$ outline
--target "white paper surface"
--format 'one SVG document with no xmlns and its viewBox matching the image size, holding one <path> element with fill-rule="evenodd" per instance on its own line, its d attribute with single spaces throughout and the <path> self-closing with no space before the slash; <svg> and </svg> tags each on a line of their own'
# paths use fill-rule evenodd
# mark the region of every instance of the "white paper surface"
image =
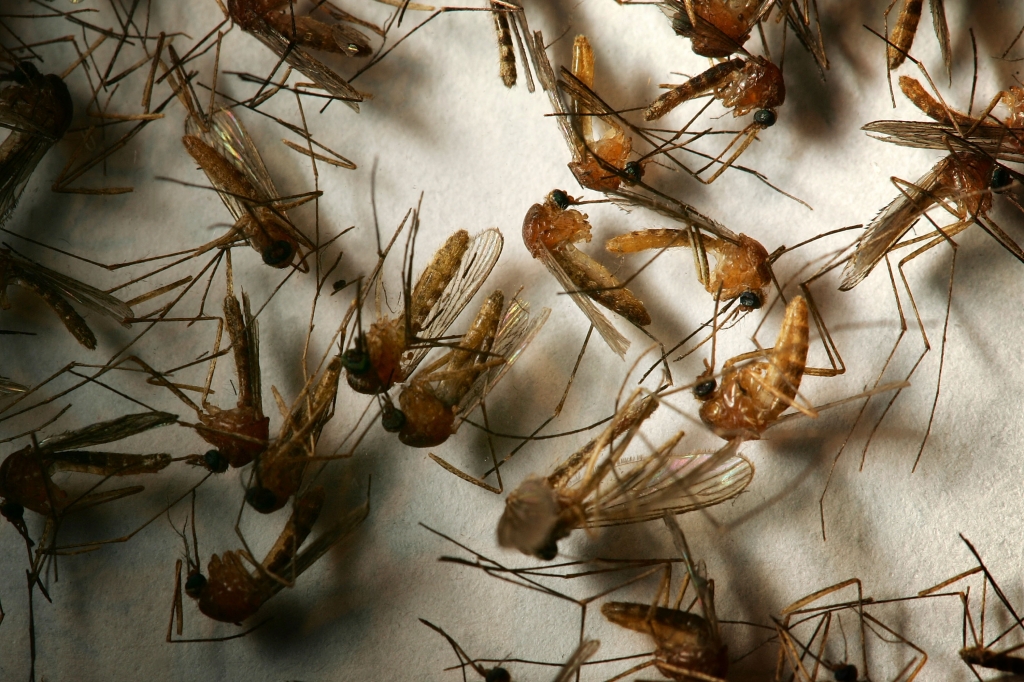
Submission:
<svg viewBox="0 0 1024 682">
<path fill-rule="evenodd" d="M 822 540 L 817 499 L 860 403 L 785 424 L 742 450 L 758 468 L 754 483 L 736 502 L 680 518 L 692 548 L 715 578 L 720 618 L 771 625 L 770 615 L 814 590 L 857 576 L 876 599 L 910 595 L 975 565 L 958 532 L 974 541 L 1010 599 L 1021 604 L 1022 531 L 1020 386 L 1021 266 L 977 227 L 961 234 L 942 382 L 931 434 L 916 472 L 911 472 L 936 389 L 951 250 L 942 246 L 906 267 L 933 348 L 877 432 L 858 472 L 867 427 L 861 425 L 837 466 L 824 506 L 828 540 Z M 258 612 L 271 621 L 249 637 L 222 643 L 167 644 L 164 640 L 182 542 L 164 516 L 126 543 L 62 560 L 47 603 L 35 594 L 37 678 L 50 680 L 171 679 L 458 679 L 451 650 L 419 617 L 444 627 L 472 656 L 562 661 L 577 645 L 579 609 L 435 559 L 458 550 L 417 525 L 423 522 L 510 566 L 533 562 L 496 546 L 494 530 L 504 499 L 459 480 L 375 427 L 350 460 L 333 462 L 321 477 L 331 493 L 326 518 L 360 502 L 372 476 L 371 514 L 358 532 Z M 542 92 L 501 86 L 490 15 L 455 12 L 433 20 L 355 83 L 373 96 L 358 115 L 338 103 L 319 115 L 317 99 L 303 101 L 313 136 L 359 164 L 355 172 L 319 164 L 319 229 L 324 238 L 355 225 L 339 242 L 345 254 L 335 280 L 368 274 L 377 258 L 370 184 L 375 164 L 377 215 L 384 240 L 422 196 L 419 265 L 456 229 L 501 228 L 506 251 L 481 295 L 498 288 L 554 310 L 548 325 L 487 402 L 490 424 L 499 433 L 527 434 L 552 413 L 588 328 L 584 317 L 520 243 L 522 216 L 555 187 L 581 194 L 565 164 L 571 159 Z M 882 1 L 821 7 L 831 69 L 822 83 L 810 58 L 790 35 L 785 60 L 788 98 L 775 125 L 740 160 L 815 208 L 810 210 L 736 171 L 707 187 L 652 163 L 646 180 L 773 250 L 843 226 L 866 223 L 897 194 L 889 178 L 918 179 L 942 155 L 870 141 L 858 128 L 873 119 L 924 119 L 897 91 L 895 112 L 888 98 L 881 41 L 861 26 L 881 27 Z M 183 249 L 219 236 L 229 218 L 216 194 L 159 179 L 208 184 L 180 145 L 184 110 L 176 101 L 99 173 L 83 177 L 82 187 L 134 185 L 132 194 L 110 197 L 51 193 L 50 186 L 79 138 L 70 135 L 40 165 L 7 228 L 87 258 L 116 263 Z M 596 90 L 614 107 L 643 107 L 658 94 L 658 85 L 707 68 L 657 9 L 593 0 L 576 4 L 528 3 L 530 27 L 544 32 L 554 65 L 567 64 L 573 35 L 587 33 L 597 56 Z M 839 378 L 807 378 L 801 392 L 815 405 L 854 395 L 874 381 L 900 329 L 885 269 L 880 268 L 853 292 L 840 294 L 835 274 L 815 285 L 815 295 L 847 366 Z M 926 9 L 916 47 L 951 105 L 965 109 L 971 82 L 970 26 L 978 39 L 980 107 L 1019 72 L 1018 62 L 997 60 L 1024 20 L 1015 2 L 949 3 L 954 53 L 953 88 L 948 90 Z M 24 383 L 36 383 L 71 361 L 102 363 L 137 332 L 88 316 L 102 343 L 95 353 L 80 348 L 36 298 L 12 288 L 2 327 L 35 331 L 38 337 L 3 337 L 3 374 Z M 312 275 L 295 275 L 260 313 L 264 401 L 275 434 L 281 420 L 270 386 L 290 402 L 304 384 L 301 356 L 314 288 Z M 651 333 L 672 345 L 713 313 L 713 299 L 697 284 L 689 252 L 666 254 L 630 285 L 652 313 Z M 649 340 L 616 319 L 633 344 L 624 363 L 594 336 L 562 414 L 545 432 L 571 431 L 605 416 Z M 930 659 L 921 679 L 969 679 L 956 654 L 962 642 L 959 604 L 948 598 L 877 611 L 878 617 L 926 650 Z M 8 523 L 0 526 L 0 596 L 6 616 L 0 629 L 0 678 L 27 678 L 29 650 L 24 545 Z M 68 542 L 121 535 L 159 511 L 200 477 L 177 464 L 146 483 L 145 494 L 89 512 L 66 529 Z M 200 487 L 197 505 L 200 559 L 241 545 L 232 528 L 243 496 L 240 473 L 232 470 Z M 568 558 L 675 556 L 661 522 L 572 536 L 560 546 Z M 69 402 L 73 407 L 47 434 L 140 409 L 95 385 L 0 426 L 2 438 L 34 428 Z M 133 352 L 161 370 L 184 365 L 212 347 L 216 323 L 167 322 L 146 335 Z M 280 144 L 283 129 L 250 111 L 240 112 L 283 196 L 315 189 L 309 161 Z M 617 263 L 600 249 L 605 239 L 629 230 L 672 225 L 652 213 L 586 206 L 596 237 L 583 248 L 626 275 L 646 261 L 639 256 Z M 219 87 L 239 98 L 254 91 L 228 72 L 268 73 L 277 59 L 237 28 L 224 38 Z M 656 414 L 644 436 L 654 444 L 683 427 L 687 450 L 720 444 L 696 420 L 697 403 L 684 391 Z M 529 443 L 502 471 L 506 492 L 531 473 L 546 474 L 592 434 Z M 196 40 L 220 21 L 214 2 L 154 6 L 149 31 L 183 31 Z M 283 277 L 248 248 L 234 251 L 235 282 L 260 308 Z M 428 450 L 479 476 L 489 465 L 486 436 L 468 426 L 443 446 Z M 122 444 L 125 451 L 188 454 L 208 449 L 192 431 L 169 426 Z M 114 286 L 144 269 L 107 273 L 6 237 L 18 249 L 101 287 Z M 644 638 L 609 625 L 592 608 L 587 635 L 602 640 L 601 659 L 650 649 Z M 331 454 L 368 403 L 342 383 L 336 415 L 325 431 L 319 454 Z M 138 376 L 119 373 L 108 383 L 148 405 L 194 419 L 190 409 Z M 309 358 L 322 357 L 351 297 L 351 291 L 320 299 Z M 783 257 L 777 279 L 791 287 L 804 276 L 806 263 L 853 240 L 851 232 Z M 288 513 L 259 518 L 247 509 L 240 526 L 258 557 L 271 545 Z M 909 330 L 886 380 L 902 379 L 923 346 L 905 296 Z M 234 635 L 240 628 L 210 621 L 185 599 L 185 637 Z M 717 361 L 752 349 L 753 315 L 720 337 Z M 737 678 L 766 678 L 773 670 L 775 648 L 769 644 L 737 667 Z M 726 626 L 731 654 L 738 657 L 771 633 Z M 232 407 L 233 362 L 219 362 L 212 403 Z M 75 33 L 68 22 L 17 23 L 26 40 Z M 688 384 L 701 370 L 703 350 L 671 366 L 676 385 Z M 991 216 L 1016 238 L 1021 215 L 999 199 Z M 598 593 L 613 580 L 578 579 L 557 588 L 581 596 Z M 902 664 L 877 649 L 871 679 L 891 679 Z M 388 305 L 397 312 L 401 254 L 387 264 Z M 293 96 L 283 92 L 266 109 L 301 125 Z M 67 46 L 45 50 L 46 71 L 62 71 L 74 56 Z M 139 87 L 125 85 L 111 110 L 138 112 Z M 508 664 L 516 679 L 551 679 L 552 669 Z M 615 597 L 649 601 L 657 582 L 648 580 Z M 315 234 L 313 204 L 291 214 L 308 235 Z M 224 280 L 218 273 L 205 310 L 218 315 Z M 763 347 L 774 343 L 779 307 L 757 336 Z M 386 6 L 345 6 L 352 12 L 383 22 Z M 174 376 L 182 383 L 203 384 L 205 363 Z M 190 263 L 153 281 L 164 285 L 199 269 Z M 612 665 L 585 670 L 585 679 L 604 680 L 620 669 Z M 201 287 L 182 302 L 181 316 L 196 315 Z M 88 94 L 80 70 L 69 79 L 77 101 Z M 208 85 L 213 52 L 194 64 Z M 179 529 L 189 509 L 184 502 L 168 514 Z M 819 343 L 813 343 L 811 364 L 827 362 Z M 154 103 L 170 96 L 166 83 L 154 90 Z M 730 115 L 705 124 L 736 128 Z M 515 441 L 495 439 L 501 457 Z M 192 43 L 182 35 L 174 43 L 180 54 Z"/>
</svg>

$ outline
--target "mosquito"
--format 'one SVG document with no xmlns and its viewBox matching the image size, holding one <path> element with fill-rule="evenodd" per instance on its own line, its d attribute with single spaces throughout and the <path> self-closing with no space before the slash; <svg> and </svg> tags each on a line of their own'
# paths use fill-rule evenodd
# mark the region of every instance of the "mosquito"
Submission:
<svg viewBox="0 0 1024 682">
<path fill-rule="evenodd" d="M 399 438 L 406 445 L 423 448 L 439 445 L 456 432 L 462 422 L 484 399 L 538 333 L 550 314 L 550 309 L 544 308 L 536 319 L 530 319 L 529 305 L 515 297 L 506 308 L 503 293 L 498 289 L 486 299 L 468 330 L 456 347 L 412 377 L 399 394 L 400 411 L 384 415 L 394 421 L 384 426 L 388 430 L 397 430 Z"/>
<path fill-rule="evenodd" d="M 55 74 L 41 74 L 32 62 L 24 61 L 17 64 L 10 73 L 0 76 L 0 81 L 12 81 L 0 93 L 0 127 L 9 129 L 10 133 L 0 145 L 0 226 L 7 222 L 14 210 L 35 168 L 46 153 L 64 136 L 71 124 L 74 113 L 74 105 L 68 89 L 61 77 Z"/>
<path fill-rule="evenodd" d="M 344 352 L 341 359 L 346 371 L 349 386 L 358 392 L 372 395 L 386 392 L 392 385 L 406 381 L 432 347 L 431 342 L 442 337 L 476 293 L 497 261 L 503 246 L 503 238 L 499 230 L 492 228 L 471 237 L 464 229 L 454 232 L 434 255 L 413 288 L 411 282 L 412 251 L 403 270 L 406 274 L 404 315 L 393 319 L 381 316 L 365 332 L 358 335 L 354 347 Z M 418 211 L 413 211 L 410 243 L 418 229 Z"/>
<path fill-rule="evenodd" d="M 922 12 L 923 0 L 904 0 L 891 35 L 888 32 L 888 19 L 898 0 L 891 0 L 884 14 L 887 36 L 887 71 L 895 70 L 903 64 L 913 44 Z M 952 54 L 950 36 L 945 13 L 944 0 L 929 0 L 935 34 L 939 44 L 944 64 L 951 79 L 952 61 Z"/>
<path fill-rule="evenodd" d="M 641 397 L 637 391 L 620 407 L 611 423 L 601 435 L 567 458 L 547 477 L 531 476 L 509 495 L 497 531 L 499 544 L 548 561 L 557 555 L 557 543 L 577 528 L 593 528 L 641 522 L 659 517 L 666 513 L 680 514 L 713 506 L 736 497 L 750 484 L 754 470 L 750 462 L 737 453 L 738 443 L 733 442 L 717 452 L 682 455 L 675 454 L 675 449 L 684 434 L 679 432 L 651 454 L 633 462 L 620 464 L 625 451 L 642 424 L 658 406 L 654 396 Z"/>
</svg>

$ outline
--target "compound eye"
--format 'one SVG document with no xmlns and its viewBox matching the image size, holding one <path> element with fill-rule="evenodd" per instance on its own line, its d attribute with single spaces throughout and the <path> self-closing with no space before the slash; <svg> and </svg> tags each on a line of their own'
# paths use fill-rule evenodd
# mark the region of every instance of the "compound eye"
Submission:
<svg viewBox="0 0 1024 682">
<path fill-rule="evenodd" d="M 550 198 L 560 209 L 564 210 L 568 208 L 570 204 L 569 196 L 562 190 L 555 189 L 550 194 Z"/>
<path fill-rule="evenodd" d="M 546 545 L 542 547 L 536 552 L 536 556 L 541 559 L 547 561 L 553 560 L 557 557 L 558 551 L 557 544 L 555 541 L 551 541 Z"/>
<path fill-rule="evenodd" d="M 497 667 L 487 671 L 485 678 L 485 682 L 511 682 L 511 675 L 507 670 L 501 667 Z"/>
<path fill-rule="evenodd" d="M 707 399 L 717 389 L 717 382 L 714 378 L 697 384 L 693 389 L 693 392 L 696 398 L 701 399 Z"/>
<path fill-rule="evenodd" d="M 255 487 L 249 489 L 246 493 L 246 501 L 257 511 L 261 513 L 269 513 L 275 510 L 277 506 L 277 498 L 275 494 L 266 488 L 260 487 Z"/>
<path fill-rule="evenodd" d="M 22 520 L 24 515 L 24 508 L 21 504 L 14 502 L 4 502 L 0 507 L 0 514 L 11 522 L 16 523 Z"/>
<path fill-rule="evenodd" d="M 367 353 L 358 349 L 352 349 L 342 353 L 342 363 L 348 372 L 355 375 L 362 375 L 369 371 L 370 367 L 370 360 Z"/>
<path fill-rule="evenodd" d="M 765 127 L 772 127 L 777 121 L 777 115 L 773 111 L 766 109 L 763 109 L 756 111 L 753 117 L 754 122 Z"/>
<path fill-rule="evenodd" d="M 188 576 L 185 583 L 185 591 L 188 596 L 194 599 L 198 599 L 207 583 L 207 580 L 201 573 L 197 572 Z"/>
<path fill-rule="evenodd" d="M 262 252 L 262 257 L 265 264 L 276 267 L 290 263 L 294 254 L 294 250 L 292 246 L 289 242 L 282 240 L 277 240 L 270 245 L 267 249 Z"/>
<path fill-rule="evenodd" d="M 204 461 L 208 469 L 214 473 L 224 473 L 228 468 L 229 464 L 226 458 L 221 454 L 219 450 L 209 450 L 204 455 Z"/>
<path fill-rule="evenodd" d="M 757 293 L 750 291 L 746 291 L 739 296 L 739 304 L 744 307 L 753 310 L 760 309 L 763 304 L 760 297 Z"/>
<path fill-rule="evenodd" d="M 623 170 L 628 182 L 635 184 L 642 179 L 644 172 L 642 165 L 636 161 L 630 161 L 625 166 Z"/>
<path fill-rule="evenodd" d="M 858 671 L 855 665 L 847 664 L 843 664 L 836 668 L 833 672 L 834 677 L 837 682 L 855 682 L 858 678 Z"/>
<path fill-rule="evenodd" d="M 406 416 L 403 411 L 394 407 L 393 405 L 385 404 L 382 413 L 381 419 L 384 430 L 390 433 L 396 433 L 402 430 L 407 421 Z"/>
<path fill-rule="evenodd" d="M 992 173 L 990 181 L 990 188 L 994 191 L 999 191 L 1007 188 L 1012 183 L 1013 179 L 1009 171 L 1004 166 L 996 166 Z"/>
</svg>

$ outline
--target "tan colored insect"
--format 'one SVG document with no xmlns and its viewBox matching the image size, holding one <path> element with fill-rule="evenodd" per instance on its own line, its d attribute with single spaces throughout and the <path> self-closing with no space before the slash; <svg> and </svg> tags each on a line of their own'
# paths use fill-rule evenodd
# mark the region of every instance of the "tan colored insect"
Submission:
<svg viewBox="0 0 1024 682">
<path fill-rule="evenodd" d="M 355 347 L 345 351 L 341 357 L 350 387 L 360 393 L 375 394 L 386 392 L 392 385 L 406 381 L 430 349 L 432 343 L 443 335 L 473 297 L 494 266 L 502 250 L 503 238 L 497 228 L 490 228 L 471 238 L 465 230 L 454 232 L 436 253 L 421 275 L 414 288 L 407 284 L 404 315 L 394 318 L 378 315 L 378 320 L 356 338 Z M 416 231 L 418 220 L 414 211 L 412 232 Z"/>
<path fill-rule="evenodd" d="M 902 65 L 911 50 L 922 13 L 923 0 L 904 0 L 887 45 L 887 69 L 891 71 Z M 940 47 L 944 63 L 951 76 L 952 55 L 949 31 L 944 8 L 944 0 L 929 0 L 933 21 L 934 31 Z M 899 0 L 891 0 L 884 14 L 887 29 L 889 15 Z"/>
<path fill-rule="evenodd" d="M 515 298 L 506 309 L 502 292 L 498 289 L 486 299 L 469 329 L 454 348 L 436 361 L 424 368 L 408 382 L 399 395 L 400 410 L 396 416 L 385 413 L 385 429 L 396 430 L 402 443 L 415 447 L 431 447 L 442 443 L 458 429 L 462 422 L 484 399 L 539 331 L 549 316 L 551 310 L 544 308 L 537 319 L 531 321 L 528 305 Z M 398 421 L 387 424 L 387 417 Z"/>
<path fill-rule="evenodd" d="M 672 21 L 673 30 L 680 36 L 690 39 L 693 52 L 698 55 L 714 58 L 727 58 L 739 51 L 749 38 L 751 28 L 771 10 L 774 0 L 668 0 L 663 9 Z"/>
<path fill-rule="evenodd" d="M 666 513 L 679 514 L 712 506 L 736 497 L 750 484 L 754 470 L 750 462 L 736 453 L 739 443 L 731 443 L 718 452 L 681 455 L 673 454 L 684 433 L 679 432 L 651 454 L 619 467 L 620 461 L 641 425 L 657 406 L 654 396 L 642 397 L 636 392 L 620 408 L 611 423 L 600 436 L 567 458 L 547 477 L 531 476 L 509 495 L 497 531 L 499 544 L 549 561 L 557 555 L 557 543 L 577 528 L 592 528 L 640 522 L 660 517 Z"/>
<path fill-rule="evenodd" d="M 586 215 L 570 207 L 572 199 L 561 190 L 553 190 L 543 204 L 534 204 L 525 215 L 523 226 L 523 241 L 533 257 L 540 260 L 577 304 L 612 349 L 622 357 L 630 344 L 593 305 L 592 300 L 624 317 L 639 328 L 648 325 L 652 321 L 642 302 L 620 283 L 618 279 L 602 265 L 575 247 L 574 242 L 591 241 L 591 228 Z"/>
</svg>

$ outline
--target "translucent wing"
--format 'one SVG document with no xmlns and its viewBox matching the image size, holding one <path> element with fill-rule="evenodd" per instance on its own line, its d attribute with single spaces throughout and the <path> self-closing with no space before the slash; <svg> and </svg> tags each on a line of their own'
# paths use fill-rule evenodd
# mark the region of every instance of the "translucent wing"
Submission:
<svg viewBox="0 0 1024 682">
<path fill-rule="evenodd" d="M 112 318 L 118 321 L 125 326 L 129 326 L 125 319 L 132 318 L 134 314 L 130 307 L 119 299 L 105 292 L 80 281 L 8 252 L 6 257 L 11 259 L 16 267 L 24 271 L 27 276 L 42 278 L 46 280 L 55 287 L 66 297 L 94 311 Z"/>
<path fill-rule="evenodd" d="M 557 81 L 543 45 L 536 45 L 538 78 L 549 99 L 561 132 L 569 148 L 573 158 L 573 162 L 578 163 L 585 161 L 587 155 L 585 146 L 581 143 L 578 131 L 574 129 L 572 121 L 558 86 Z"/>
<path fill-rule="evenodd" d="M 607 193 L 614 203 L 625 210 L 630 210 L 635 206 L 639 206 L 686 224 L 691 225 L 732 243 L 738 243 L 739 238 L 737 234 L 718 222 L 702 214 L 688 204 L 665 195 L 652 195 L 628 189 L 620 188 L 614 192 Z"/>
<path fill-rule="evenodd" d="M 0 395 L 7 395 L 21 393 L 28 391 L 28 387 L 25 386 L 5 377 L 0 376 Z"/>
<path fill-rule="evenodd" d="M 54 144 L 53 139 L 40 135 L 13 131 L 0 147 L 0 226 L 6 223 L 13 212 L 33 172 L 41 159 Z"/>
<path fill-rule="evenodd" d="M 928 149 L 947 149 L 951 139 L 958 138 L 957 131 L 949 125 L 936 122 L 916 122 L 885 120 L 869 123 L 861 128 L 876 139 L 901 146 Z M 1020 163 L 1024 163 L 1024 129 L 1007 127 L 991 124 L 981 124 L 970 130 L 969 141 L 976 149 L 1000 160 Z"/>
<path fill-rule="evenodd" d="M 939 188 L 939 176 L 951 161 L 952 156 L 941 160 L 923 177 L 913 185 L 904 187 L 902 192 L 885 208 L 875 217 L 858 240 L 856 248 L 844 269 L 841 290 L 850 290 L 866 277 L 875 266 L 903 236 L 923 213 L 936 202 L 934 191 Z"/>
<path fill-rule="evenodd" d="M 358 113 L 359 109 L 358 102 L 363 101 L 364 96 L 330 68 L 299 47 L 290 43 L 284 35 L 264 24 L 259 32 L 253 34 L 277 55 L 283 57 L 287 63 L 310 79 L 318 86 L 334 97 L 344 102 Z"/>
<path fill-rule="evenodd" d="M 715 452 L 706 452 L 672 456 L 670 447 L 627 466 L 625 471 L 616 471 L 617 477 L 595 496 L 594 502 L 585 508 L 589 526 L 598 527 L 640 522 L 661 517 L 666 512 L 680 514 L 713 506 L 734 498 L 746 489 L 754 476 L 754 467 L 747 459 L 737 453 L 740 442 L 735 440 Z"/>
<path fill-rule="evenodd" d="M 586 640 L 580 644 L 560 670 L 554 680 L 554 682 L 567 682 L 573 679 L 580 666 L 590 658 L 598 651 L 600 644 L 599 640 Z"/>
<path fill-rule="evenodd" d="M 497 330 L 491 350 L 491 354 L 504 358 L 505 362 L 486 371 L 477 377 L 469 391 L 460 402 L 457 409 L 457 414 L 463 417 L 468 415 L 484 400 L 487 395 L 506 373 L 547 321 L 551 311 L 547 308 L 542 309 L 541 314 L 535 319 L 531 319 L 528 304 L 516 298 L 510 304 Z"/>
<path fill-rule="evenodd" d="M 623 359 L 630 345 L 629 341 L 618 331 L 590 298 L 582 293 L 578 293 L 579 288 L 568 276 L 551 253 L 545 249 L 541 254 L 540 259 L 546 267 L 585 315 L 613 351 Z"/>
<path fill-rule="evenodd" d="M 176 422 L 177 415 L 161 412 L 146 412 L 121 417 L 57 435 L 43 440 L 40 444 L 40 448 L 52 451 L 60 451 L 77 450 L 82 448 L 117 441 L 157 427 Z"/>
<path fill-rule="evenodd" d="M 474 296 L 488 276 L 499 257 L 503 247 L 503 238 L 498 228 L 490 228 L 472 237 L 455 276 L 451 279 L 424 321 L 418 336 L 424 340 L 440 338 L 447 330 Z M 409 377 L 430 349 L 428 344 L 417 344 L 403 358 L 402 365 L 403 375 Z"/>
</svg>

